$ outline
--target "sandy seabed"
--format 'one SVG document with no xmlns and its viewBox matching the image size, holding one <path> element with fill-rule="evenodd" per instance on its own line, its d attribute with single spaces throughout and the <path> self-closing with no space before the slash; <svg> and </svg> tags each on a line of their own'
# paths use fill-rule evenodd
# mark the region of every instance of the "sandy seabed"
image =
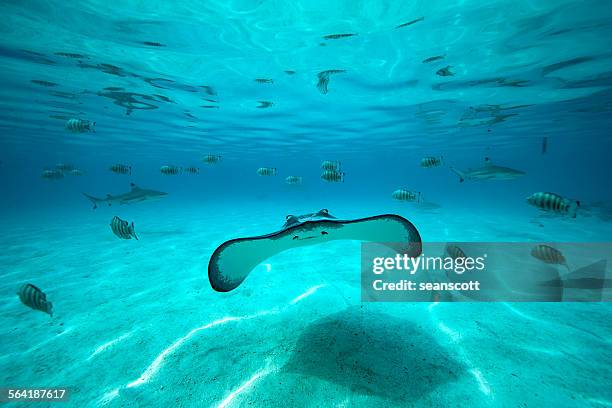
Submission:
<svg viewBox="0 0 612 408">
<path fill-rule="evenodd" d="M 230 293 L 215 293 L 206 279 L 208 258 L 217 245 L 230 238 L 268 233 L 281 227 L 286 214 L 274 206 L 230 206 L 175 208 L 158 203 L 65 214 L 12 217 L 3 221 L 0 289 L 0 386 L 15 387 L 69 387 L 71 400 L 63 406 L 86 407 L 183 407 L 278 406 L 339 407 L 358 406 L 537 407 L 612 406 L 612 307 L 605 303 L 578 304 L 510 303 L 361 303 L 359 289 L 359 242 L 345 241 L 287 251 L 258 266 L 241 287 Z M 545 221 L 545 228 L 522 216 L 500 222 L 499 215 L 429 212 L 414 210 L 402 214 L 413 221 L 425 240 L 493 240 L 592 241 L 609 239 L 609 227 L 594 219 Z M 41 287 L 54 304 L 54 317 L 24 307 L 14 292 L 26 281 Z M 114 214 L 135 222 L 140 241 L 117 239 L 107 225 Z M 376 211 L 343 206 L 329 210 L 344 219 L 398 211 L 396 206 Z M 319 209 L 313 203 L 295 211 L 299 214 Z M 31 406 L 54 406 L 58 403 L 36 403 Z"/>
</svg>

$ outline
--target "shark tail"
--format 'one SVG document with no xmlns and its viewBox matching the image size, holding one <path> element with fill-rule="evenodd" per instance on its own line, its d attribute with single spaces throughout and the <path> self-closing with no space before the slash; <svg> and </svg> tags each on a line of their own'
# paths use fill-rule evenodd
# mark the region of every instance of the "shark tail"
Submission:
<svg viewBox="0 0 612 408">
<path fill-rule="evenodd" d="M 93 204 L 93 209 L 96 209 L 97 207 L 97 203 L 102 200 L 95 197 L 89 195 L 85 193 L 81 193 L 90 200 Z"/>
<path fill-rule="evenodd" d="M 450 167 L 450 169 L 458 175 L 460 179 L 459 181 L 462 182 L 464 182 L 465 178 L 465 172 L 459 170 L 454 168 L 455 167 Z"/>
</svg>

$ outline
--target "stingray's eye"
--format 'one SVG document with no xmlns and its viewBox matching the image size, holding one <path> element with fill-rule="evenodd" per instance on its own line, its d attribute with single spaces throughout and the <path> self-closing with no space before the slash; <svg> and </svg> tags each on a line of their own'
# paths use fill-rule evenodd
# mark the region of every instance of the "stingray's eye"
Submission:
<svg viewBox="0 0 612 408">
<path fill-rule="evenodd" d="M 292 215 L 287 215 L 286 218 L 287 221 L 293 217 Z"/>
<path fill-rule="evenodd" d="M 327 209 L 323 209 L 319 212 L 326 214 L 328 214 L 328 210 Z"/>
<path fill-rule="evenodd" d="M 321 231 L 321 235 L 327 235 L 329 234 L 325 231 Z"/>
</svg>

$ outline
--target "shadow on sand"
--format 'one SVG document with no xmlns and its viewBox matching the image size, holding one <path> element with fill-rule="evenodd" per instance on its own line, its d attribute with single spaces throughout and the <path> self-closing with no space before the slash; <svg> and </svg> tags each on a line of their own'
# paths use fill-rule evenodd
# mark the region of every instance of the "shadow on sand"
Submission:
<svg viewBox="0 0 612 408">
<path fill-rule="evenodd" d="M 294 352 L 284 367 L 282 371 L 308 376 L 313 376 L 346 387 L 353 392 L 370 396 L 376 396 L 396 402 L 410 402 L 419 400 L 424 396 L 435 391 L 438 386 L 456 380 L 465 369 L 460 363 L 435 341 L 435 339 L 412 321 L 354 307 L 315 321 L 304 330 L 297 342 Z"/>
</svg>

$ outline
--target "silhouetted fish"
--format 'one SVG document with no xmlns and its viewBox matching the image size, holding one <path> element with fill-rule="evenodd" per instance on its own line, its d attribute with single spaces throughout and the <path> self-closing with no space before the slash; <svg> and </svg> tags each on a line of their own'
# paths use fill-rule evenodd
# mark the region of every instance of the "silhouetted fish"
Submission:
<svg viewBox="0 0 612 408">
<path fill-rule="evenodd" d="M 95 123 L 88 120 L 79 119 L 75 118 L 70 118 L 66 123 L 66 129 L 72 132 L 77 133 L 90 132 L 95 132 Z"/>
<path fill-rule="evenodd" d="M 272 84 L 274 82 L 273 79 L 262 78 L 258 78 L 254 80 L 255 82 L 263 84 Z"/>
<path fill-rule="evenodd" d="M 321 179 L 322 179 L 328 182 L 344 182 L 344 179 L 345 173 L 341 172 L 342 171 L 328 170 L 324 170 L 321 175 Z"/>
<path fill-rule="evenodd" d="M 285 180 L 286 183 L 289 184 L 295 185 L 296 184 L 301 184 L 302 182 L 302 177 L 296 176 L 287 176 Z"/>
<path fill-rule="evenodd" d="M 216 164 L 221 160 L 221 156 L 217 154 L 208 154 L 203 157 L 202 161 L 207 164 L 212 165 L 212 164 Z"/>
<path fill-rule="evenodd" d="M 275 176 L 277 173 L 277 169 L 275 168 L 262 167 L 257 170 L 257 174 L 261 176 Z"/>
<path fill-rule="evenodd" d="M 416 23 L 424 20 L 424 17 L 420 17 L 420 18 L 404 23 L 399 25 L 395 27 L 396 29 L 412 25 Z"/>
<path fill-rule="evenodd" d="M 429 168 L 433 167 L 437 167 L 441 165 L 443 158 L 442 156 L 438 157 L 429 156 L 425 157 L 421 160 L 421 167 Z"/>
<path fill-rule="evenodd" d="M 131 174 L 132 167 L 128 165 L 124 164 L 117 163 L 110 166 L 109 169 L 112 173 L 124 175 Z"/>
<path fill-rule="evenodd" d="M 541 153 L 544 154 L 547 152 L 547 147 L 548 137 L 543 137 L 542 142 L 542 146 Z"/>
<path fill-rule="evenodd" d="M 27 284 L 22 285 L 17 294 L 21 302 L 25 305 L 35 310 L 38 310 L 47 313 L 51 316 L 53 316 L 53 306 L 51 302 L 47 301 L 46 294 L 42 292 L 39 288 L 31 284 L 27 283 Z"/>
<path fill-rule="evenodd" d="M 58 84 L 53 82 L 42 80 L 38 80 L 34 79 L 34 80 L 29 81 L 35 84 L 47 87 L 54 87 L 58 85 Z"/>
<path fill-rule="evenodd" d="M 406 189 L 398 189 L 393 192 L 392 195 L 393 198 L 400 201 L 409 201 L 413 202 L 415 201 L 419 201 L 421 193 L 420 192 L 410 191 Z"/>
<path fill-rule="evenodd" d="M 165 165 L 160 168 L 160 172 L 165 175 L 177 175 L 183 170 L 181 169 L 183 168 L 172 165 Z"/>
<path fill-rule="evenodd" d="M 184 172 L 190 174 L 199 174 L 200 171 L 198 167 L 193 166 L 189 166 L 189 167 L 184 168 Z"/>
<path fill-rule="evenodd" d="M 428 63 L 443 59 L 444 57 L 445 59 L 445 55 L 438 55 L 440 56 L 435 56 L 427 58 L 422 61 L 422 63 Z"/>
<path fill-rule="evenodd" d="M 355 36 L 358 34 L 356 33 L 344 33 L 340 34 L 332 34 L 323 36 L 323 37 L 325 40 L 346 38 L 350 37 Z"/>
<path fill-rule="evenodd" d="M 338 161 L 324 160 L 321 164 L 321 168 L 322 170 L 339 171 L 340 169 L 341 163 Z"/>
<path fill-rule="evenodd" d="M 51 180 L 55 180 L 64 178 L 64 173 L 60 170 L 55 169 L 51 170 L 52 169 L 47 169 L 42 171 L 41 177 L 45 179 Z"/>
</svg>

